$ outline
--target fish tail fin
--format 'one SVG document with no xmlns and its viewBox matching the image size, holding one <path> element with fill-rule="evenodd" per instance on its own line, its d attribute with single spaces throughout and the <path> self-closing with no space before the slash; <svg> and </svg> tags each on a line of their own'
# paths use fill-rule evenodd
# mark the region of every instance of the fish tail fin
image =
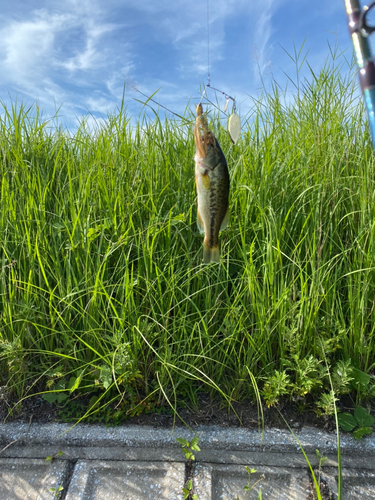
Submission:
<svg viewBox="0 0 375 500">
<path fill-rule="evenodd" d="M 204 244 L 203 247 L 203 261 L 205 264 L 209 264 L 211 262 L 219 263 L 220 261 L 220 251 L 219 246 L 211 247 L 207 246 L 209 245 Z"/>
</svg>

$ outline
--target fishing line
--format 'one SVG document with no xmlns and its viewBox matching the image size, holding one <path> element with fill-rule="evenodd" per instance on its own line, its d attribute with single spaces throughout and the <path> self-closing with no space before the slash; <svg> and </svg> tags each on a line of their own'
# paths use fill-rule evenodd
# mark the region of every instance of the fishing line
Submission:
<svg viewBox="0 0 375 500">
<path fill-rule="evenodd" d="M 228 104 L 230 99 L 233 103 L 233 112 L 229 118 L 228 125 L 228 131 L 232 141 L 235 144 L 238 140 L 240 136 L 241 130 L 241 122 L 239 117 L 236 113 L 236 102 L 234 98 L 225 92 L 216 88 L 211 86 L 210 71 L 210 34 L 209 23 L 210 19 L 209 0 L 207 0 L 207 83 L 201 95 L 201 98 L 198 107 L 201 106 L 204 97 L 210 102 L 207 96 L 207 89 L 209 88 L 214 91 L 222 94 L 225 98 L 226 102 L 223 113 L 226 114 Z"/>
<path fill-rule="evenodd" d="M 207 68 L 207 85 L 210 85 L 210 60 L 209 56 L 210 48 L 209 27 L 209 0 L 207 0 L 207 63 L 208 61 Z"/>
<path fill-rule="evenodd" d="M 233 112 L 228 121 L 228 131 L 232 141 L 234 144 L 238 141 L 241 130 L 241 124 L 239 116 L 236 113 L 236 102 L 234 98 L 225 92 L 221 90 L 211 86 L 210 69 L 210 9 L 209 0 L 207 0 L 207 82 L 201 96 L 198 106 L 201 105 L 204 96 L 208 102 L 226 115 L 228 104 L 230 100 L 233 102 Z M 153 99 L 153 98 L 157 91 L 149 97 L 141 91 L 140 91 L 135 81 L 130 78 L 125 78 L 125 82 L 129 84 L 132 89 L 142 95 L 147 99 L 146 102 L 135 100 L 148 107 L 150 101 L 174 115 L 185 122 L 190 122 L 186 118 L 174 112 L 165 106 Z M 223 95 L 226 99 L 226 103 L 223 111 L 208 99 L 207 94 L 207 90 L 208 88 Z"/>
<path fill-rule="evenodd" d="M 150 106 L 152 110 L 153 108 L 148 104 L 150 100 L 151 101 L 160 107 L 164 109 L 170 113 L 176 116 L 180 119 L 187 123 L 190 123 L 190 120 L 188 120 L 182 116 L 174 112 L 165 106 L 153 99 L 153 97 L 158 91 L 154 92 L 151 96 L 147 96 L 147 95 L 138 89 L 137 84 L 133 79 L 125 77 L 125 83 L 129 84 L 131 89 L 138 93 L 142 95 L 147 99 L 145 103 L 137 99 L 133 99 L 136 101 L 144 105 L 145 106 Z"/>
</svg>

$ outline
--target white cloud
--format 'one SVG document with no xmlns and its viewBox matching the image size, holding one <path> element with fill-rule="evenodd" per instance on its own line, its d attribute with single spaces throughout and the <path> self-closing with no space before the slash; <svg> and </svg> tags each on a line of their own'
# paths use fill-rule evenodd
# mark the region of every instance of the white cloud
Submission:
<svg viewBox="0 0 375 500">
<path fill-rule="evenodd" d="M 20 78 L 29 79 L 40 75 L 48 60 L 51 56 L 56 33 L 70 23 L 70 15 L 49 15 L 46 10 L 38 10 L 33 13 L 32 19 L 25 21 L 14 21 L 0 31 L 0 36 L 3 42 L 2 44 L 1 57 L 4 67 L 3 76 L 7 80 L 19 82 Z"/>
<path fill-rule="evenodd" d="M 85 45 L 84 49 L 80 51 L 73 57 L 69 58 L 65 61 L 61 62 L 62 66 L 70 71 L 85 70 L 106 65 L 106 57 L 100 49 L 100 40 L 103 35 L 116 29 L 118 29 L 118 27 L 112 24 L 95 25 L 91 20 L 88 27 L 82 26 L 85 36 Z"/>
<path fill-rule="evenodd" d="M 254 57 L 256 61 L 256 64 L 254 68 L 254 75 L 256 79 L 262 76 L 269 64 L 268 48 L 267 46 L 272 33 L 272 25 L 271 23 L 274 0 L 263 0 L 262 7 L 259 12 L 259 16 L 256 25 L 254 37 L 256 42 L 254 46 Z"/>
<path fill-rule="evenodd" d="M 112 99 L 108 99 L 107 97 L 102 95 L 98 92 L 97 92 L 85 99 L 85 103 L 88 112 L 100 113 L 106 115 L 110 112 L 113 107 L 114 103 Z"/>
<path fill-rule="evenodd" d="M 2 42 L 0 46 L 0 90 L 12 99 L 37 101 L 51 112 L 57 106 L 63 105 L 65 113 L 81 113 L 93 106 L 94 110 L 101 113 L 115 104 L 114 96 L 103 96 L 98 100 L 95 94 L 98 88 L 105 88 L 106 83 L 117 70 L 117 60 L 126 57 L 131 44 L 124 44 L 121 39 L 116 46 L 109 38 L 123 26 L 120 22 L 111 22 L 96 2 L 85 0 L 71 0 L 65 3 L 54 0 L 45 3 L 46 7 L 39 9 L 32 8 L 37 2 L 30 1 L 30 11 L 19 11 L 14 14 L 2 15 L 2 24 L 4 28 L 0 29 L 0 35 Z M 106 5 L 102 3 L 105 12 Z"/>
</svg>

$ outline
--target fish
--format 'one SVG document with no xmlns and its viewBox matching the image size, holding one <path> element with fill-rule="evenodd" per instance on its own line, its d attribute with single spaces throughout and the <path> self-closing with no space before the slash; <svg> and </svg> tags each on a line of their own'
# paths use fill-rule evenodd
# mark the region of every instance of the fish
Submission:
<svg viewBox="0 0 375 500">
<path fill-rule="evenodd" d="M 208 127 L 207 117 L 203 113 L 202 105 L 200 103 L 197 108 L 197 115 L 194 130 L 194 136 L 196 148 L 195 161 L 195 178 L 197 194 L 197 223 L 199 231 L 204 234 L 203 251 L 203 263 L 208 264 L 211 262 L 220 263 L 219 232 L 227 227 L 229 220 L 229 196 L 230 180 L 227 162 L 218 141 L 213 133 Z"/>
</svg>

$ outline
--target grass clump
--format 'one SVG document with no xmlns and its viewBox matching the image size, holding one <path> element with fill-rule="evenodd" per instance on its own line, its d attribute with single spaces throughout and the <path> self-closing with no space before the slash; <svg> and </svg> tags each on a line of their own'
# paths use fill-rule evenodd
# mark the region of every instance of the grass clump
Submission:
<svg viewBox="0 0 375 500">
<path fill-rule="evenodd" d="M 309 397 L 321 413 L 333 412 L 332 398 L 349 393 L 357 402 L 373 396 L 375 301 L 374 161 L 366 118 L 352 70 L 343 71 L 343 62 L 333 54 L 333 60 L 303 83 L 297 81 L 293 94 L 282 94 L 278 86 L 255 102 L 239 143 L 234 148 L 224 129 L 216 125 L 216 134 L 226 156 L 231 176 L 231 213 L 229 229 L 222 234 L 222 260 L 219 266 L 204 266 L 201 262 L 202 240 L 197 231 L 193 157 L 195 148 L 188 109 L 183 122 L 157 116 L 153 122 L 142 115 L 134 125 L 124 107 L 93 131 L 83 121 L 74 135 L 41 119 L 37 108 L 26 109 L 23 105 L 3 106 L 0 124 L 0 383 L 19 400 L 38 392 L 61 403 L 78 395 L 88 397 L 92 404 L 86 416 L 112 401 L 131 412 L 152 400 L 152 406 L 177 404 L 183 400 L 195 404 L 199 389 L 218 394 L 228 403 L 254 396 L 254 379 L 266 404 L 275 405 L 284 396 L 299 402 Z M 332 373 L 335 392 L 332 396 L 325 355 Z"/>
</svg>

